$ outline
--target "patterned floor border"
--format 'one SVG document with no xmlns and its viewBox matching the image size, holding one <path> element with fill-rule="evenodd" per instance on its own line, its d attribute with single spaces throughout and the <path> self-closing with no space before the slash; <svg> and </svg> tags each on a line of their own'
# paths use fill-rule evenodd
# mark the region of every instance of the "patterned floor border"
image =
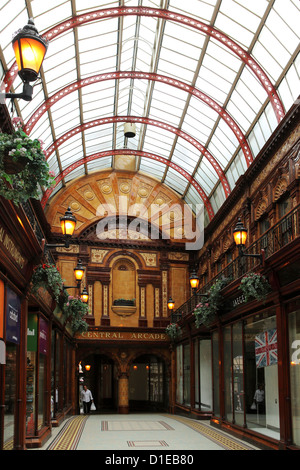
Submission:
<svg viewBox="0 0 300 470">
<path fill-rule="evenodd" d="M 138 447 L 144 447 L 142 448 L 149 447 L 168 447 L 169 445 L 163 440 L 144 440 L 142 441 L 127 441 L 128 446 L 137 448 Z"/>
<path fill-rule="evenodd" d="M 47 450 L 76 450 L 87 420 L 89 416 L 82 416 L 81 415 L 70 418 L 56 437 L 48 447 Z"/>
<path fill-rule="evenodd" d="M 208 424 L 204 424 L 197 421 L 191 419 L 173 415 L 172 416 L 168 415 L 168 418 L 173 419 L 179 421 L 217 444 L 226 450 L 233 450 L 237 451 L 250 450 L 259 450 L 249 444 L 244 443 L 227 434 L 212 427 Z"/>
</svg>

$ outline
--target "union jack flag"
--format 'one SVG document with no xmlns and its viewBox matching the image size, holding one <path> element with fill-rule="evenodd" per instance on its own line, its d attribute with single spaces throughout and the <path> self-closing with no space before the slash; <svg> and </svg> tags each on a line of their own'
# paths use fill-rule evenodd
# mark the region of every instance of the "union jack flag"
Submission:
<svg viewBox="0 0 300 470">
<path fill-rule="evenodd" d="M 271 365 L 276 364 L 278 360 L 277 349 L 277 329 L 272 329 L 264 332 L 260 334 L 255 336 L 255 345 L 256 367 L 258 368 L 265 367 Z"/>
</svg>

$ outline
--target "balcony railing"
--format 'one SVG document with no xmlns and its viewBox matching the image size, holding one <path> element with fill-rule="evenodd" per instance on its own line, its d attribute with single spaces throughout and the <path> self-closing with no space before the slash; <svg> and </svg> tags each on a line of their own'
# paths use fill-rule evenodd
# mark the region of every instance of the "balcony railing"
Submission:
<svg viewBox="0 0 300 470">
<path fill-rule="evenodd" d="M 265 255 L 265 259 L 267 259 L 300 236 L 300 205 L 291 211 L 270 228 L 260 237 L 247 248 L 243 251 L 248 254 L 259 254 L 263 248 Z M 250 271 L 259 266 L 260 262 L 258 258 L 244 257 L 237 257 L 213 278 L 194 295 L 171 314 L 171 321 L 177 321 L 181 318 L 191 313 L 199 302 L 203 299 L 202 295 L 208 292 L 211 286 L 219 279 L 226 279 L 229 283 L 238 279 Z"/>
</svg>

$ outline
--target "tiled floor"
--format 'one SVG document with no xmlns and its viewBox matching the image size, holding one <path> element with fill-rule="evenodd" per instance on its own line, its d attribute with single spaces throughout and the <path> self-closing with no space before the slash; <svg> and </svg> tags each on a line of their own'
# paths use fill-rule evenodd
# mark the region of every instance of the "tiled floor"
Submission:
<svg viewBox="0 0 300 470">
<path fill-rule="evenodd" d="M 138 414 L 120 415 L 116 414 L 108 415 L 91 414 L 87 418 L 82 415 L 69 418 L 58 428 L 53 428 L 51 437 L 40 450 L 101 450 L 110 451 L 127 450 L 152 451 L 205 450 L 258 450 L 253 446 L 211 426 L 208 421 L 202 421 L 166 414 Z"/>
</svg>

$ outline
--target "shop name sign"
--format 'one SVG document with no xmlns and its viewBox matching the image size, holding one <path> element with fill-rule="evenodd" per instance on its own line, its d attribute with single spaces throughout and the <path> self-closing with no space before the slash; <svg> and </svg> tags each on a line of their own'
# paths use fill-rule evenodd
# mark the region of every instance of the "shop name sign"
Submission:
<svg viewBox="0 0 300 470">
<path fill-rule="evenodd" d="M 0 242 L 5 249 L 11 256 L 20 268 L 23 269 L 26 263 L 26 259 L 22 256 L 19 250 L 12 239 L 7 233 L 4 229 L 4 228 L 0 226 Z"/>
<path fill-rule="evenodd" d="M 234 308 L 241 304 L 245 303 L 245 296 L 243 295 L 241 295 L 239 296 L 232 301 L 232 307 Z"/>
<path fill-rule="evenodd" d="M 77 336 L 78 339 L 97 340 L 111 340 L 142 341 L 167 341 L 167 335 L 163 333 L 136 332 L 122 332 L 118 331 L 114 332 L 108 331 L 89 331 L 83 332 Z"/>
</svg>

